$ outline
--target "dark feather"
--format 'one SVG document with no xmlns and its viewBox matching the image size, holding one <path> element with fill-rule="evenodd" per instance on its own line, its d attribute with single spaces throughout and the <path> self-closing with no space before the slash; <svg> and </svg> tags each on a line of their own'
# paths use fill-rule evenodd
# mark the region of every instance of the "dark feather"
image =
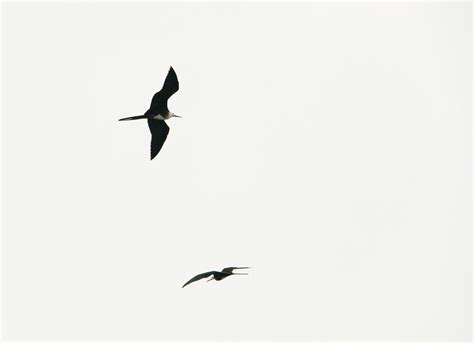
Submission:
<svg viewBox="0 0 474 343">
<path fill-rule="evenodd" d="M 151 143 L 150 151 L 151 155 L 151 161 L 158 154 L 162 147 L 166 139 L 169 132 L 169 127 L 164 120 L 148 119 L 148 125 L 152 136 Z"/>
<path fill-rule="evenodd" d="M 187 285 L 193 282 L 200 280 L 204 278 L 206 278 L 214 274 L 215 273 L 214 271 L 210 271 L 205 273 L 199 274 L 195 276 L 185 283 L 182 287 L 183 288 Z"/>
<path fill-rule="evenodd" d="M 153 96 L 150 108 L 153 112 L 159 113 L 168 112 L 167 102 L 170 97 L 179 90 L 179 84 L 176 73 L 171 66 L 164 83 L 162 89 Z"/>
</svg>

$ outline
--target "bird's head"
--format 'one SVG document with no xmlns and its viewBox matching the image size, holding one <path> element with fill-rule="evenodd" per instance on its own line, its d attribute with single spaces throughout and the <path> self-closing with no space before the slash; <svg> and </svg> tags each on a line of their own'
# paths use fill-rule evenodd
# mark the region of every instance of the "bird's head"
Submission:
<svg viewBox="0 0 474 343">
<path fill-rule="evenodd" d="M 181 118 L 183 117 L 173 114 L 175 113 L 170 113 L 170 118 L 174 117 Z"/>
</svg>

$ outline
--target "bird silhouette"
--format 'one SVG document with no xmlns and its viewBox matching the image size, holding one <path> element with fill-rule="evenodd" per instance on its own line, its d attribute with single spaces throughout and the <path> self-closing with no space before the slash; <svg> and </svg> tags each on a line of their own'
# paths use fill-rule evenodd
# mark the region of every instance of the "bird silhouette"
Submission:
<svg viewBox="0 0 474 343">
<path fill-rule="evenodd" d="M 150 108 L 146 111 L 144 115 L 128 117 L 120 119 L 118 121 L 125 121 L 143 119 L 147 119 L 149 128 L 152 136 L 150 152 L 151 156 L 151 161 L 159 153 L 166 139 L 169 132 L 169 127 L 165 122 L 165 120 L 175 117 L 181 117 L 169 111 L 167 104 L 169 98 L 179 90 L 179 84 L 176 73 L 171 66 L 163 85 L 162 89 L 153 96 Z"/>
<path fill-rule="evenodd" d="M 212 280 L 220 281 L 229 276 L 234 275 L 249 275 L 246 273 L 234 273 L 233 270 L 238 269 L 248 269 L 251 267 L 229 267 L 222 269 L 222 271 L 211 271 L 196 275 L 184 284 L 182 287 L 183 288 L 189 284 L 196 281 L 206 278 L 212 275 L 212 278 L 208 280 L 208 282 Z"/>
</svg>

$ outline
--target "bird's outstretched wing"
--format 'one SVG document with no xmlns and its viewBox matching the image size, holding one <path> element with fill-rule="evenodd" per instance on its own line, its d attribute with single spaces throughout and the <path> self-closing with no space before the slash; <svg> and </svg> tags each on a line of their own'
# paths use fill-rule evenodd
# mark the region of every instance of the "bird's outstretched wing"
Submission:
<svg viewBox="0 0 474 343">
<path fill-rule="evenodd" d="M 148 125 L 152 136 L 151 143 L 150 151 L 151 155 L 151 161 L 158 154 L 162 147 L 166 139 L 170 129 L 164 120 L 148 119 Z"/>
<path fill-rule="evenodd" d="M 157 112 L 161 112 L 167 110 L 167 100 L 175 93 L 179 90 L 179 84 L 176 73 L 171 66 L 164 83 L 162 89 L 153 96 L 150 108 L 156 110 Z"/>
<path fill-rule="evenodd" d="M 214 271 L 210 271 L 210 272 L 203 273 L 195 276 L 185 283 L 182 287 L 183 288 L 187 285 L 191 283 L 210 276 L 213 275 Z"/>
</svg>

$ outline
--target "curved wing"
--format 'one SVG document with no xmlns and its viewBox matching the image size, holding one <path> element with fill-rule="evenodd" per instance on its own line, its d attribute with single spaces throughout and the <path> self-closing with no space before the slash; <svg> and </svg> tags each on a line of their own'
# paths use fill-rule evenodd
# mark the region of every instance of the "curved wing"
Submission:
<svg viewBox="0 0 474 343">
<path fill-rule="evenodd" d="M 175 93 L 179 90 L 179 84 L 176 73 L 171 66 L 164 83 L 162 89 L 153 96 L 150 108 L 155 110 L 160 113 L 165 110 L 167 111 L 167 100 Z"/>
<path fill-rule="evenodd" d="M 151 161 L 158 154 L 162 147 L 166 139 L 170 129 L 164 120 L 148 119 L 148 125 L 152 136 L 151 143 L 150 151 L 151 155 Z"/>
<path fill-rule="evenodd" d="M 199 274 L 195 276 L 185 283 L 182 287 L 183 288 L 187 285 L 191 283 L 210 276 L 213 275 L 214 271 L 210 271 L 205 273 Z"/>
</svg>

